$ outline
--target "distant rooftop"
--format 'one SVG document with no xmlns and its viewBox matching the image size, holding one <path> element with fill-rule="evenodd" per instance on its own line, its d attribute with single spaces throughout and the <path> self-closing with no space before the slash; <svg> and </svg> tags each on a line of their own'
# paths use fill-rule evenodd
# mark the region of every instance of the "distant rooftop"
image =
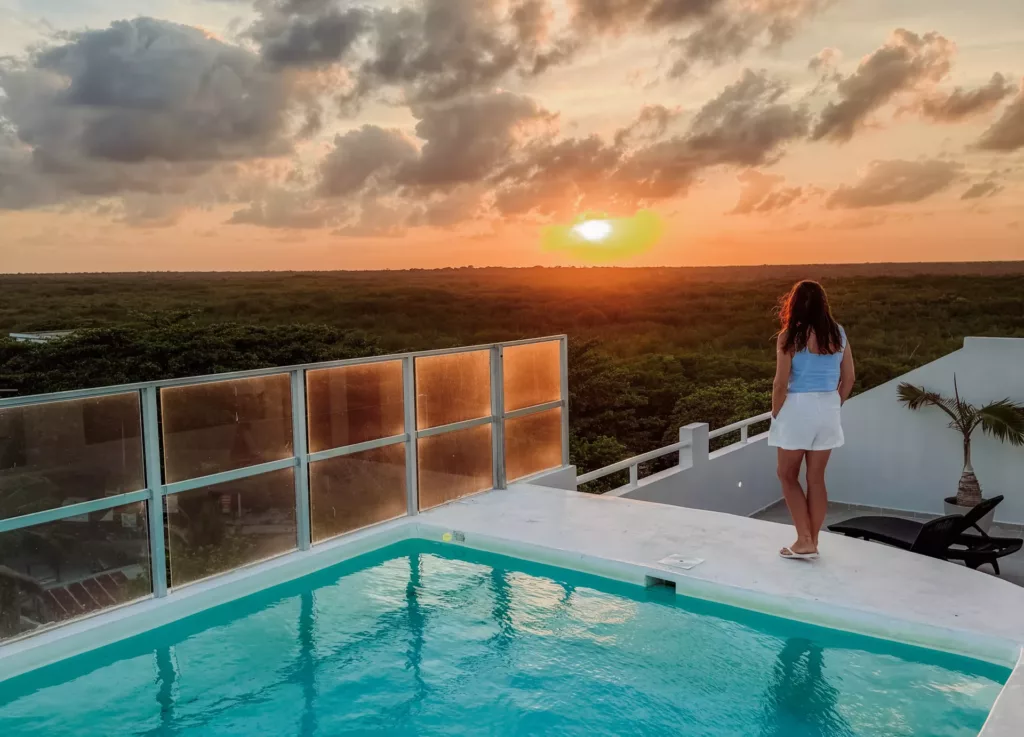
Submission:
<svg viewBox="0 0 1024 737">
<path fill-rule="evenodd" d="M 51 331 L 46 331 L 11 333 L 8 336 L 15 341 L 23 342 L 42 343 L 47 342 L 73 334 L 75 330 L 55 330 Z"/>
</svg>

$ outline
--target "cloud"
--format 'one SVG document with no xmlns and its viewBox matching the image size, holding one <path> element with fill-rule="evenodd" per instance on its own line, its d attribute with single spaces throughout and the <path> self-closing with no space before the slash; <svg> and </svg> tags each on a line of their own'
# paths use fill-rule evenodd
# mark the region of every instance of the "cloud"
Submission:
<svg viewBox="0 0 1024 737">
<path fill-rule="evenodd" d="M 197 28 L 146 18 L 114 22 L 109 28 L 64 34 L 21 59 L 6 59 L 0 62 L 0 117 L 16 141 L 0 145 L 0 164 L 14 180 L 0 200 L 1 207 L 46 205 L 78 196 L 94 197 L 130 192 L 183 192 L 195 179 L 230 162 L 283 155 L 291 152 L 290 110 L 297 97 L 292 79 L 269 72 L 254 53 L 216 40 Z"/>
<path fill-rule="evenodd" d="M 741 185 L 740 195 L 736 205 L 729 213 L 734 214 L 767 213 L 784 209 L 805 197 L 807 193 L 803 187 L 778 187 L 786 180 L 782 176 L 765 174 L 757 170 L 749 169 L 740 173 L 737 178 Z"/>
<path fill-rule="evenodd" d="M 916 34 L 904 29 L 896 29 L 886 44 L 863 59 L 854 73 L 840 80 L 837 85 L 838 101 L 829 102 L 823 110 L 811 134 L 813 140 L 827 139 L 838 142 L 848 141 L 866 122 L 869 117 L 899 94 L 915 90 L 923 85 L 940 81 L 948 74 L 955 49 L 954 43 L 936 33 Z"/>
<path fill-rule="evenodd" d="M 255 42 L 264 58 L 275 66 L 308 68 L 338 65 L 346 70 L 349 84 L 338 93 L 345 111 L 386 89 L 398 89 L 407 102 L 424 103 L 445 101 L 461 95 L 489 90 L 513 75 L 526 79 L 572 60 L 580 52 L 605 40 L 632 31 L 653 36 L 682 33 L 671 40 L 674 59 L 671 75 L 679 76 L 696 63 L 718 64 L 737 57 L 754 46 L 775 46 L 789 39 L 799 25 L 833 0 L 574 0 L 567 4 L 550 0 L 510 0 L 503 2 L 472 0 L 420 0 L 400 6 L 354 6 L 345 0 L 258 0 L 258 18 L 243 34 Z"/>
<path fill-rule="evenodd" d="M 720 64 L 738 58 L 747 51 L 755 47 L 775 48 L 790 40 L 802 24 L 831 4 L 833 0 L 732 0 L 728 2 L 707 3 L 707 16 L 687 35 L 674 39 L 675 59 L 669 72 L 669 77 L 680 77 L 688 73 L 694 64 L 701 63 Z M 665 0 L 665 4 L 674 4 L 669 0 Z"/>
<path fill-rule="evenodd" d="M 406 101 L 417 103 L 437 102 L 475 91 L 488 90 L 515 70 L 525 77 L 571 59 L 573 48 L 569 39 L 554 39 L 550 36 L 554 15 L 548 0 L 516 0 L 506 3 L 471 0 L 420 0 L 403 6 L 354 6 L 345 0 L 261 0 L 256 5 L 260 17 L 244 33 L 257 44 L 264 59 L 279 67 L 313 68 L 339 65 L 348 71 L 349 87 L 340 91 L 340 99 L 347 108 L 389 86 L 400 89 Z"/>
<path fill-rule="evenodd" d="M 960 200 L 966 200 L 983 198 L 992 196 L 1001 191 L 1004 187 L 995 180 L 989 178 L 985 180 L 974 184 L 963 193 Z"/>
<path fill-rule="evenodd" d="M 335 205 L 310 197 L 309 193 L 278 188 L 273 188 L 244 208 L 237 210 L 227 222 L 231 224 L 246 224 L 275 229 L 317 229 L 337 223 L 346 212 Z"/>
<path fill-rule="evenodd" d="M 918 202 L 947 189 L 962 178 L 963 165 L 955 162 L 939 160 L 907 161 L 902 160 L 872 161 L 859 181 L 852 185 L 844 185 L 831 192 L 826 201 L 826 207 L 852 209 L 883 206 Z"/>
<path fill-rule="evenodd" d="M 514 152 L 519 142 L 527 138 L 529 129 L 542 130 L 545 123 L 553 120 L 553 116 L 531 98 L 503 91 L 465 97 L 451 103 L 412 108 L 417 119 L 416 136 L 425 141 L 418 161 L 404 169 L 402 177 L 403 182 L 429 187 L 481 181 Z"/>
<path fill-rule="evenodd" d="M 944 123 L 955 123 L 976 115 L 990 111 L 1012 92 L 1012 88 L 1001 74 L 995 73 L 987 84 L 973 90 L 968 90 L 958 87 L 948 94 L 937 94 L 924 97 L 920 103 L 919 110 L 923 116 L 934 121 Z"/>
<path fill-rule="evenodd" d="M 397 129 L 386 129 L 371 125 L 366 125 L 334 138 L 334 147 L 321 163 L 319 192 L 325 196 L 334 197 L 346 196 L 363 190 L 372 182 L 390 189 L 396 173 L 402 166 L 418 160 L 419 152 L 414 142 Z"/>
<path fill-rule="evenodd" d="M 644 105 L 637 119 L 627 126 L 618 130 L 615 135 L 616 145 L 622 145 L 628 141 L 651 139 L 657 139 L 663 136 L 672 122 L 679 118 L 682 111 L 677 107 L 672 109 L 660 104 Z"/>
<path fill-rule="evenodd" d="M 340 3 L 329 0 L 284 0 L 280 2 L 269 2 L 265 0 L 256 4 L 262 15 L 244 34 L 259 44 L 263 57 L 273 64 L 284 67 L 291 66 L 304 67 L 315 66 L 342 60 L 371 28 L 373 16 L 366 8 L 344 6 Z"/>
<path fill-rule="evenodd" d="M 1022 80 L 1021 87 L 1017 95 L 1005 109 L 1001 116 L 981 137 L 977 144 L 977 148 L 990 151 L 1009 152 L 1024 148 L 1024 80 Z"/>
<path fill-rule="evenodd" d="M 752 167 L 765 165 L 776 160 L 786 142 L 806 135 L 810 118 L 805 108 L 780 102 L 787 89 L 786 84 L 771 79 L 763 72 L 754 72 L 747 69 L 737 82 L 727 87 L 698 111 L 685 135 L 654 143 L 633 153 L 620 171 L 621 179 L 643 199 L 659 199 L 685 193 L 701 170 L 718 165 L 730 165 Z"/>
</svg>

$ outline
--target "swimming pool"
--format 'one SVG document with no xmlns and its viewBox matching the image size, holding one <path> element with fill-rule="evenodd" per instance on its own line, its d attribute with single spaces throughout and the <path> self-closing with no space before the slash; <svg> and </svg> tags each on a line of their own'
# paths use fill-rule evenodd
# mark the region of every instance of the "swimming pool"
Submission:
<svg viewBox="0 0 1024 737">
<path fill-rule="evenodd" d="M 0 735 L 300 735 L 370 734 L 419 735 L 568 735 L 679 734 L 691 737 L 976 736 L 1010 670 L 983 662 L 818 627 L 568 571 L 424 541 L 406 541 L 0 684 Z"/>
</svg>

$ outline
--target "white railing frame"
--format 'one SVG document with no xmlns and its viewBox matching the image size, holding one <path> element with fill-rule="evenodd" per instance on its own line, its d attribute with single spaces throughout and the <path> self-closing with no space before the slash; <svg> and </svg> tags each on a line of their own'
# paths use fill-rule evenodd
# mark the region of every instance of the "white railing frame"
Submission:
<svg viewBox="0 0 1024 737">
<path fill-rule="evenodd" d="M 609 496 L 617 496 L 639 488 L 639 465 L 693 447 L 692 441 L 681 441 L 676 443 L 614 463 L 602 468 L 578 476 L 576 480 L 577 488 L 582 485 L 624 470 L 629 470 L 629 483 L 604 493 Z M 740 431 L 740 441 L 726 447 L 731 448 L 737 445 L 746 445 L 749 441 L 749 426 L 771 419 L 771 411 L 721 427 L 707 434 L 709 441 L 736 431 Z"/>
<path fill-rule="evenodd" d="M 419 514 L 417 447 L 418 439 L 488 424 L 492 426 L 493 489 L 506 487 L 506 472 L 504 427 L 507 419 L 558 408 L 562 409 L 562 465 L 568 464 L 568 418 L 567 337 L 562 335 L 481 345 L 270 368 L 0 399 L 0 410 L 74 400 L 135 393 L 139 398 L 139 413 L 146 488 L 0 520 L 0 534 L 142 501 L 148 502 L 148 528 L 153 597 L 162 598 L 172 593 L 167 577 L 164 501 L 167 496 L 285 469 L 294 469 L 297 548 L 282 555 L 302 555 L 316 544 L 312 541 L 308 465 L 336 457 L 402 443 L 406 446 L 407 515 Z M 219 473 L 168 483 L 163 474 L 163 440 L 160 429 L 160 389 L 273 376 L 289 374 L 291 400 L 293 456 Z M 399 435 L 312 453 L 308 452 L 307 371 L 378 363 L 401 360 L 403 372 L 404 432 Z M 485 417 L 421 430 L 417 427 L 415 361 L 421 357 L 464 353 L 487 350 L 490 358 L 491 410 Z M 503 352 L 506 347 L 559 341 L 560 399 L 507 413 L 504 409 Z"/>
</svg>

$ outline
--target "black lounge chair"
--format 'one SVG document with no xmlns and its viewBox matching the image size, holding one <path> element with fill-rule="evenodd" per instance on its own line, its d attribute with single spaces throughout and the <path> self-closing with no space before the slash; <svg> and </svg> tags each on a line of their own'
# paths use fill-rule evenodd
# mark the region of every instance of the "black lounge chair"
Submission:
<svg viewBox="0 0 1024 737">
<path fill-rule="evenodd" d="M 976 524 L 1004 499 L 1002 495 L 982 502 L 965 515 L 951 515 L 926 522 L 891 516 L 861 516 L 828 526 L 829 531 L 857 538 L 879 542 L 910 551 L 945 560 L 958 560 L 974 570 L 986 563 L 991 564 L 996 574 L 1000 573 L 998 559 L 1018 551 L 1024 546 L 1024 540 L 1013 538 L 991 537 Z M 966 534 L 972 527 L 980 534 Z"/>
</svg>

